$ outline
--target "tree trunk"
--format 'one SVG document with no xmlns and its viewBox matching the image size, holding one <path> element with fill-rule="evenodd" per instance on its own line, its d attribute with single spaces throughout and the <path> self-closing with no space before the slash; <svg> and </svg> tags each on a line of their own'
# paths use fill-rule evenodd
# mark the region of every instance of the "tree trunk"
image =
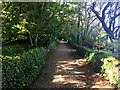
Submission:
<svg viewBox="0 0 120 90">
<path fill-rule="evenodd" d="M 79 33 L 80 21 L 80 13 L 79 13 L 78 18 L 78 25 L 77 38 L 77 42 L 79 45 L 79 38 L 80 34 L 79 36 L 80 33 Z M 80 12 L 80 3 L 79 5 L 79 12 Z"/>
<path fill-rule="evenodd" d="M 31 36 L 31 34 L 29 34 L 29 38 L 31 46 L 32 48 L 34 46 Z"/>
<path fill-rule="evenodd" d="M 36 35 L 35 42 L 35 46 L 38 46 L 38 36 L 39 34 L 37 26 L 36 28 Z"/>
</svg>

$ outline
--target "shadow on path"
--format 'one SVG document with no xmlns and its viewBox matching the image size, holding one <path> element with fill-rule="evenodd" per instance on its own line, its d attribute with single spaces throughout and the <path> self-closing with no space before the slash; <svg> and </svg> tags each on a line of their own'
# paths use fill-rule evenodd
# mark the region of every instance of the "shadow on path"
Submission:
<svg viewBox="0 0 120 90">
<path fill-rule="evenodd" d="M 66 42 L 61 41 L 56 50 L 56 51 L 51 54 L 46 62 L 46 63 L 38 76 L 33 82 L 31 86 L 29 87 L 30 89 L 41 88 L 113 88 L 111 84 L 110 84 L 108 80 L 104 79 L 99 73 L 95 73 L 94 70 L 93 66 L 86 60 L 85 59 L 81 59 L 76 53 L 76 50 L 69 47 Z"/>
</svg>

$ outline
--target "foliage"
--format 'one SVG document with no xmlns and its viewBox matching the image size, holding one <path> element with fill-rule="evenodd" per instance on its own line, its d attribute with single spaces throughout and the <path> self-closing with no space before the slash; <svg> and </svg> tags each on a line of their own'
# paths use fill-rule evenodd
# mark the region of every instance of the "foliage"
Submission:
<svg viewBox="0 0 120 90">
<path fill-rule="evenodd" d="M 69 10 L 69 5 L 64 5 L 66 4 L 60 5 L 60 3 L 58 2 L 53 2 L 49 3 L 45 2 L 38 2 L 40 3 L 34 2 L 29 2 L 24 3 L 20 2 L 18 3 L 14 2 L 4 2 L 6 3 L 2 3 L 2 15 L 1 15 L 3 19 L 2 27 L 2 31 L 3 37 L 2 36 L 3 46 L 3 87 L 6 88 L 15 88 L 19 87 L 20 88 L 24 86 L 28 86 L 36 75 L 38 75 L 39 72 L 41 68 L 45 62 L 47 55 L 55 50 L 58 43 L 59 42 L 53 41 L 55 40 L 61 36 L 63 37 L 63 31 L 62 29 L 67 22 L 70 22 L 69 17 L 66 12 L 70 11 Z M 49 52 L 42 47 L 40 46 L 49 47 Z"/>
<path fill-rule="evenodd" d="M 68 43 L 72 48 L 76 49 L 78 46 L 76 35 L 72 33 L 70 33 L 68 39 Z"/>
<path fill-rule="evenodd" d="M 101 59 L 106 57 L 106 54 L 101 52 L 97 52 L 99 53 L 95 53 L 91 60 L 93 60 L 90 62 L 92 62 L 95 69 L 95 72 L 100 72 L 101 70 L 101 66 L 103 65 L 103 61 L 102 63 Z"/>
<path fill-rule="evenodd" d="M 119 26 L 117 27 L 114 25 L 117 12 L 118 2 L 116 3 L 110 2 L 106 3 L 106 8 L 102 7 L 101 7 L 104 3 L 99 5 L 98 7 L 103 8 L 99 10 L 103 10 L 102 15 L 102 17 L 99 17 L 99 12 L 98 15 L 94 9 L 95 7 L 95 3 L 88 5 L 88 3 L 84 2 L 69 3 L 65 4 L 61 4 L 58 2 L 49 2 L 51 3 L 45 2 L 28 2 L 24 3 L 20 2 L 18 3 L 8 2 L 4 2 L 6 3 L 2 3 L 2 15 L 1 15 L 3 19 L 2 27 L 2 31 L 3 51 L 3 83 L 4 88 L 11 87 L 19 87 L 28 86 L 31 82 L 34 77 L 38 74 L 40 69 L 45 62 L 47 55 L 55 50 L 58 43 L 58 41 L 56 44 L 56 39 L 62 39 L 64 38 L 68 42 L 71 47 L 76 49 L 77 53 L 81 56 L 87 59 L 91 62 L 92 62 L 98 73 L 99 72 L 100 72 L 102 65 L 102 73 L 105 73 L 108 68 L 107 67 L 110 63 L 108 62 L 110 61 L 105 59 L 106 58 L 110 56 L 116 57 L 117 54 L 120 54 L 119 45 L 120 42 L 118 40 L 118 45 L 117 47 L 116 43 L 112 43 L 110 42 L 115 42 L 114 37 L 117 39 L 118 32 Z M 105 46 L 103 50 L 99 50 L 99 51 L 94 48 L 94 44 L 104 44 Z M 100 21 L 101 21 L 103 29 L 102 29 L 100 24 L 97 20 L 95 23 L 96 17 L 92 14 L 92 10 Z M 112 13 L 112 11 L 108 12 L 106 12 L 109 7 L 111 7 L 110 11 L 111 10 L 115 8 L 117 9 L 113 11 L 114 15 L 109 13 Z M 111 14 L 114 18 L 109 21 L 104 22 L 107 18 L 104 18 L 105 17 L 111 18 Z M 110 28 L 107 28 L 107 22 L 109 23 Z M 21 41 L 18 43 L 13 43 L 17 41 Z M 46 51 L 43 47 L 47 47 Z M 104 58 L 106 61 L 102 61 Z M 36 47 L 40 47 L 41 48 L 36 48 Z M 92 7 L 91 9 L 91 5 L 93 5 Z M 112 33 L 112 29 L 114 29 L 113 31 Z M 29 49 L 34 48 L 31 50 Z M 118 16 L 120 15 L 119 13 Z M 103 21 L 102 18 L 104 19 Z"/>
<path fill-rule="evenodd" d="M 89 55 L 91 51 L 91 50 L 85 47 L 81 46 L 80 46 L 76 48 L 76 52 L 81 56 L 84 58 L 88 56 L 89 56 Z"/>
<path fill-rule="evenodd" d="M 24 52 L 24 53 L 18 56 L 13 56 L 15 57 L 9 56 L 4 56 L 2 61 L 3 65 L 3 70 L 2 74 L 3 78 L 3 85 L 2 83 L 3 88 L 22 88 L 24 86 L 28 86 L 31 82 L 33 79 L 34 77 L 35 79 L 36 75 L 38 75 L 41 68 L 45 62 L 46 58 L 46 53 L 44 48 L 42 47 L 40 48 L 35 48 L 31 50 L 27 51 L 29 52 Z"/>
<path fill-rule="evenodd" d="M 50 53 L 56 50 L 57 46 L 59 42 L 57 41 L 52 41 L 51 43 L 50 41 L 49 48 L 49 53 Z"/>
<path fill-rule="evenodd" d="M 104 73 L 109 69 L 111 68 L 108 66 L 112 66 L 111 62 L 117 60 L 115 58 L 111 57 L 106 57 L 108 58 L 104 58 L 104 60 L 102 58 L 102 61 L 104 61 L 104 65 L 103 63 L 102 69 L 102 73 Z"/>
<path fill-rule="evenodd" d="M 2 42 L 14 41 L 20 39 L 26 39 L 26 36 L 23 35 L 29 31 L 25 28 L 26 21 L 25 23 L 26 20 L 25 20 L 23 15 L 24 11 L 24 7 L 22 3 L 13 3 L 7 2 L 3 4 L 2 2 L 3 9 L 2 12 L 3 21 L 4 20 L 2 24 L 2 31 L 3 37 L 2 37 L 4 41 Z"/>
<path fill-rule="evenodd" d="M 49 44 L 50 40 L 55 40 L 53 39 L 58 38 L 63 35 L 62 27 L 63 28 L 64 28 L 63 24 L 70 22 L 69 17 L 66 12 L 68 12 L 69 8 L 69 5 L 63 4 L 61 6 L 59 2 L 49 2 L 51 3 L 45 2 L 39 2 L 22 3 L 23 2 L 17 3 L 10 2 L 6 2 L 2 4 L 3 8 L 2 12 L 3 22 L 2 27 L 3 37 L 3 43 L 14 42 L 12 41 L 21 40 L 25 40 L 30 42 L 28 43 L 32 46 L 30 47 L 35 47 L 40 45 L 41 46 L 46 46 Z"/>
<path fill-rule="evenodd" d="M 115 85 L 117 85 L 118 88 L 120 85 L 119 81 L 120 83 L 120 77 L 118 73 L 120 73 L 119 70 L 120 61 L 119 61 L 111 55 L 112 53 L 107 52 L 100 50 L 101 51 L 96 51 L 88 52 L 90 51 L 82 47 L 80 48 L 79 48 L 76 50 L 78 54 L 79 54 L 85 58 L 90 62 L 92 62 L 93 65 L 95 69 L 95 72 L 102 73 L 106 78 L 107 76 L 110 82 L 111 83 Z"/>
<path fill-rule="evenodd" d="M 119 88 L 120 88 L 120 80 L 117 80 L 115 77 L 114 79 L 116 82 L 115 86 Z"/>
<path fill-rule="evenodd" d="M 10 53 L 3 54 L 2 60 L 3 66 L 2 68 L 3 70 L 2 74 L 3 78 L 3 89 L 12 88 L 22 88 L 27 86 L 31 84 L 32 80 L 38 75 L 41 69 L 45 63 L 45 61 L 47 58 L 47 56 L 55 50 L 57 45 L 58 45 L 58 41 L 53 41 L 53 42 L 51 41 L 49 49 L 49 51 L 47 51 L 42 47 L 38 48 L 34 48 L 26 52 L 27 51 L 24 51 L 20 52 L 19 49 L 20 47 L 22 51 L 23 48 L 26 48 L 26 46 L 22 47 L 23 46 L 19 46 L 19 48 L 14 50 L 13 47 L 10 51 L 8 48 L 13 46 L 12 45 L 10 46 L 4 47 L 6 51 L 7 50 L 12 52 Z M 15 44 L 14 47 L 16 47 L 19 45 Z M 18 49 L 18 53 L 17 51 Z M 12 55 L 13 54 L 15 55 Z"/>
<path fill-rule="evenodd" d="M 120 73 L 119 69 L 120 61 L 116 59 L 113 57 L 108 57 L 101 60 L 104 62 L 104 63 L 102 67 L 102 72 L 104 75 L 105 76 L 109 79 L 110 83 L 111 83 L 118 87 L 118 89 L 120 85 L 119 81 L 120 83 L 120 77 L 119 73 Z M 116 73 L 116 71 L 117 71 L 117 72 Z"/>
<path fill-rule="evenodd" d="M 74 41 L 70 40 L 72 41 L 68 40 L 70 41 L 68 42 L 71 47 L 75 49 L 78 47 L 78 43 L 77 45 Z"/>
<path fill-rule="evenodd" d="M 85 40 L 82 42 L 82 46 L 84 46 L 88 48 L 91 48 L 92 49 L 94 45 L 94 41 L 95 42 L 93 37 L 87 36 L 83 39 Z"/>
<path fill-rule="evenodd" d="M 2 49 L 2 53 L 3 55 L 14 56 L 18 54 L 20 54 L 29 50 L 30 49 L 31 49 L 30 45 L 28 44 L 24 44 L 14 43 L 10 43 L 8 46 L 8 44 L 3 46 Z"/>
</svg>

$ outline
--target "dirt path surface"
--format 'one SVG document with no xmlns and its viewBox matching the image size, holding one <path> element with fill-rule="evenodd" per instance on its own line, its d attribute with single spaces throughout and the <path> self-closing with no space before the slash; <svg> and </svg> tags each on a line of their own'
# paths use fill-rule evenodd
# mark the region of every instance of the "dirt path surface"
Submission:
<svg viewBox="0 0 120 90">
<path fill-rule="evenodd" d="M 66 42 L 61 41 L 56 50 L 56 51 L 51 54 L 46 62 L 45 66 L 43 68 L 40 73 L 40 74 L 30 87 L 31 88 L 64 88 L 113 88 L 111 84 L 110 84 L 108 80 L 104 79 L 99 73 L 95 73 L 94 70 L 93 66 L 90 64 L 84 59 L 80 59 L 80 57 L 76 54 L 76 50 L 69 47 Z"/>
</svg>

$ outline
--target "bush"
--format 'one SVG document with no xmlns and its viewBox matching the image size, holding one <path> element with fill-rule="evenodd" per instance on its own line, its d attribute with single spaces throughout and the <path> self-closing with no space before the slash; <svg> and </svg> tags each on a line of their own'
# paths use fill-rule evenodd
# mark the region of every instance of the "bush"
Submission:
<svg viewBox="0 0 120 90">
<path fill-rule="evenodd" d="M 70 33 L 68 40 L 68 44 L 73 48 L 76 49 L 78 46 L 77 37 L 78 36 L 73 33 Z"/>
<path fill-rule="evenodd" d="M 109 79 L 110 83 L 111 83 L 118 87 L 119 89 L 120 87 L 120 74 L 119 76 L 120 70 L 119 69 L 120 61 L 111 56 L 112 57 L 108 57 L 101 60 L 104 62 L 104 63 L 102 67 L 102 68 L 101 72 L 102 71 L 104 75 L 105 76 Z"/>
<path fill-rule="evenodd" d="M 95 42 L 93 38 L 89 36 L 86 36 L 83 41 L 82 44 L 82 46 L 84 46 L 88 48 L 91 48 L 92 49 L 94 45 L 94 41 Z"/>
<path fill-rule="evenodd" d="M 97 72 L 101 73 L 109 79 L 110 83 L 116 85 L 118 87 L 120 87 L 120 77 L 119 73 L 120 73 L 119 67 L 120 65 L 120 61 L 115 58 L 115 54 L 110 51 L 111 50 L 107 51 L 100 50 L 98 51 L 99 50 L 94 50 L 92 51 L 89 49 L 85 47 L 81 46 L 79 46 L 78 48 L 77 46 L 76 52 L 81 56 L 84 58 L 86 58 L 90 63 L 91 61 L 95 69 L 95 72 Z"/>
<path fill-rule="evenodd" d="M 98 52 L 97 48 L 95 51 L 94 49 L 94 52 L 103 53 L 107 56 L 112 56 L 116 57 L 115 53 L 111 53 L 113 52 L 109 50 L 104 51 L 106 50 L 99 50 Z"/>
<path fill-rule="evenodd" d="M 76 49 L 78 46 L 79 45 L 75 42 L 77 41 L 69 40 L 68 43 L 72 48 Z"/>
<path fill-rule="evenodd" d="M 105 72 L 109 70 L 108 69 L 113 65 L 110 63 L 117 60 L 111 56 L 112 57 L 108 57 L 101 60 L 104 62 L 104 63 L 102 67 L 102 71 L 101 69 L 102 73 L 107 73 Z M 109 68 L 109 66 L 110 66 L 110 67 Z"/>
<path fill-rule="evenodd" d="M 60 41 L 52 41 L 51 43 L 50 41 L 49 47 L 49 51 L 50 53 L 54 51 L 55 49 L 56 51 L 57 46 L 59 42 Z"/>
<path fill-rule="evenodd" d="M 104 63 L 100 60 L 105 57 L 105 54 L 101 52 L 93 52 L 89 49 L 85 47 L 81 46 L 79 46 L 76 50 L 77 53 L 84 58 L 85 58 L 90 62 L 92 62 L 95 69 L 95 72 L 100 72 L 101 71 L 101 67 L 103 64 Z"/>
<path fill-rule="evenodd" d="M 21 55 L 12 57 L 10 56 L 4 56 L 2 61 L 3 65 L 2 70 L 3 68 L 2 75 L 3 76 L 2 85 L 3 89 L 8 88 L 23 88 L 24 86 L 28 86 L 37 75 L 38 75 L 41 68 L 45 62 L 46 58 L 46 53 L 44 48 L 42 47 L 40 48 L 35 48 L 29 51 L 24 53 Z"/>
<path fill-rule="evenodd" d="M 95 69 L 95 72 L 97 72 L 101 73 L 109 79 L 110 83 L 116 85 L 118 87 L 120 87 L 120 74 L 119 76 L 120 71 L 119 71 L 120 61 L 118 60 L 114 57 L 113 56 L 115 55 L 110 52 L 112 51 L 108 51 L 108 52 L 100 50 L 99 52 L 97 51 L 92 51 L 92 52 L 88 49 L 84 47 L 78 47 L 76 51 L 82 56 L 88 60 L 90 63 L 91 61 Z M 117 66 L 118 64 L 119 66 Z"/>
<path fill-rule="evenodd" d="M 84 58 L 89 56 L 90 52 L 91 52 L 90 49 L 87 48 L 82 46 L 80 46 L 76 48 L 76 52 L 81 56 Z"/>
<path fill-rule="evenodd" d="M 14 43 L 16 44 L 12 43 L 10 44 L 8 44 L 2 47 L 2 54 L 4 55 L 13 56 L 18 54 L 22 54 L 24 52 L 28 51 L 30 49 L 30 45 L 26 44 L 22 44 Z"/>
<path fill-rule="evenodd" d="M 2 71 L 3 69 L 2 74 L 3 77 L 2 81 L 2 85 L 3 89 L 14 88 L 22 88 L 27 86 L 31 84 L 32 80 L 39 74 L 40 70 L 43 66 L 45 64 L 45 60 L 47 59 L 48 54 L 54 51 L 55 50 L 58 43 L 58 41 L 54 41 L 49 44 L 49 52 L 46 51 L 43 47 L 37 48 L 32 49 L 26 52 L 20 53 L 19 48 L 17 54 L 12 55 L 13 52 L 14 54 L 17 50 L 18 49 L 12 50 L 10 51 L 12 52 L 7 55 L 5 53 L 3 57 L 2 55 L 2 62 L 3 64 Z M 14 47 L 12 48 L 14 49 Z M 11 56 L 8 56 L 9 55 Z"/>
<path fill-rule="evenodd" d="M 103 64 L 104 63 L 100 60 L 106 57 L 106 54 L 105 54 L 101 52 L 95 52 L 95 53 L 91 60 L 92 60 L 94 68 L 95 68 L 95 72 L 100 72 L 102 68 L 101 67 Z"/>
</svg>

